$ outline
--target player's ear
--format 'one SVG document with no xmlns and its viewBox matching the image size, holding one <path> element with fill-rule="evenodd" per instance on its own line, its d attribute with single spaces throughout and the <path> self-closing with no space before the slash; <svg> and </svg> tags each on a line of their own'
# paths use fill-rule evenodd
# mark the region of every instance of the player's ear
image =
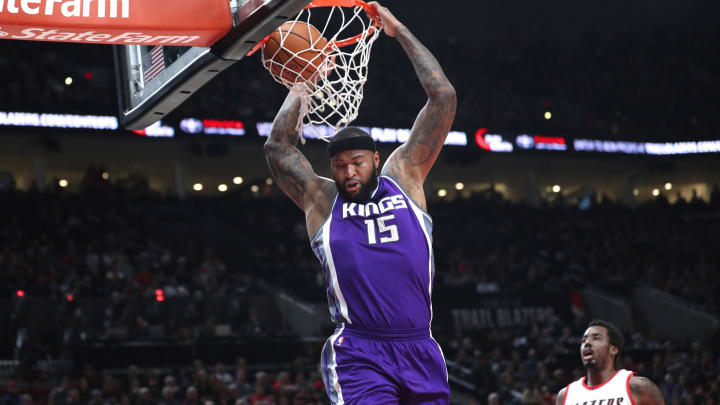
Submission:
<svg viewBox="0 0 720 405">
<path fill-rule="evenodd" d="M 375 169 L 379 168 L 380 157 L 379 156 L 379 152 L 375 151 L 377 152 L 374 152 L 374 167 Z"/>
<path fill-rule="evenodd" d="M 615 346 L 610 346 L 610 351 L 614 356 L 618 356 L 617 355 L 619 351 L 617 347 Z"/>
</svg>

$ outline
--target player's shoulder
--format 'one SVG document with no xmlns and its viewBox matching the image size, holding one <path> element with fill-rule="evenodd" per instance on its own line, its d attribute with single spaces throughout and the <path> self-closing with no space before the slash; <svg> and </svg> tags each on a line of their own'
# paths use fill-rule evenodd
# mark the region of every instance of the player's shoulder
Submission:
<svg viewBox="0 0 720 405">
<path fill-rule="evenodd" d="M 564 387 L 557 393 L 555 403 L 557 405 L 563 405 L 565 402 L 566 397 L 569 385 L 565 387 Z"/>
<path fill-rule="evenodd" d="M 642 376 L 637 375 L 633 372 L 629 377 L 629 388 L 633 391 L 637 391 L 639 394 L 643 390 L 648 388 L 657 387 L 649 378 Z"/>
<path fill-rule="evenodd" d="M 320 228 L 332 211 L 333 205 L 338 194 L 337 188 L 335 184 L 332 180 L 318 176 L 318 181 L 316 189 L 310 193 L 305 203 L 304 209 L 308 233 L 311 240 L 317 233 Z"/>
<path fill-rule="evenodd" d="M 642 376 L 635 374 L 637 373 L 631 372 L 631 374 L 629 377 L 630 382 L 629 383 L 631 388 L 636 387 L 641 387 L 650 384 L 654 385 L 654 384 L 649 378 Z"/>
<path fill-rule="evenodd" d="M 628 388 L 636 404 L 641 405 L 664 405 L 664 399 L 659 389 L 655 383 L 647 377 L 639 376 L 633 373 L 630 376 L 628 380 Z"/>
</svg>

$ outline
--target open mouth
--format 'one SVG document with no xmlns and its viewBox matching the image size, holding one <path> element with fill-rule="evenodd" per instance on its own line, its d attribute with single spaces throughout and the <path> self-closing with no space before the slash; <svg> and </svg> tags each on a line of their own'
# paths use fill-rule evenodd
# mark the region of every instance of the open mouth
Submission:
<svg viewBox="0 0 720 405">
<path fill-rule="evenodd" d="M 355 180 L 350 180 L 345 183 L 346 190 L 349 192 L 353 192 L 358 191 L 361 187 L 361 185 L 359 181 Z"/>
<path fill-rule="evenodd" d="M 584 349 L 582 353 L 584 362 L 585 361 L 588 361 L 593 359 L 593 353 L 591 349 Z"/>
</svg>

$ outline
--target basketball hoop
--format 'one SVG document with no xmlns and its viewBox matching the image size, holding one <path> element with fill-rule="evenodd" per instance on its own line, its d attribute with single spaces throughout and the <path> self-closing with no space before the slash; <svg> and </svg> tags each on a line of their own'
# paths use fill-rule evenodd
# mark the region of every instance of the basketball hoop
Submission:
<svg viewBox="0 0 720 405">
<path fill-rule="evenodd" d="M 315 0 L 303 9 L 294 20 L 290 20 L 292 24 L 303 23 L 314 25 L 328 42 L 320 52 L 314 47 L 316 43 L 310 43 L 308 48 L 294 51 L 286 63 L 282 64 L 274 59 L 288 36 L 289 32 L 280 31 L 280 46 L 274 55 L 262 55 L 263 66 L 270 72 L 275 81 L 283 85 L 301 98 L 302 104 L 297 127 L 302 139 L 302 126 L 326 125 L 334 128 L 335 132 L 348 125 L 357 118 L 358 110 L 363 97 L 363 87 L 367 79 L 367 68 L 371 48 L 382 28 L 382 23 L 374 9 L 363 0 Z M 311 63 L 318 68 L 309 80 L 297 80 L 298 70 L 290 66 L 292 61 L 301 61 L 305 64 Z M 269 39 L 269 35 L 256 45 L 247 55 L 250 55 L 265 45 Z M 327 141 L 328 138 L 316 130 L 317 137 Z M 312 61 L 302 56 L 308 54 L 313 54 Z M 294 75 L 287 75 L 288 70 Z"/>
</svg>

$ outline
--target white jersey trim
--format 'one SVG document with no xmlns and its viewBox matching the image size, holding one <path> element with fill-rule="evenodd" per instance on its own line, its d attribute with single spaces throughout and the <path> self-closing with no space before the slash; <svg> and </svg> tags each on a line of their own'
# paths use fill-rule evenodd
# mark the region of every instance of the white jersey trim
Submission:
<svg viewBox="0 0 720 405">
<path fill-rule="evenodd" d="M 333 204 L 329 218 L 322 227 L 323 237 L 323 248 L 327 262 L 328 270 L 331 280 L 331 284 L 338 303 L 341 316 L 350 324 L 353 324 L 348 314 L 348 307 L 340 288 L 338 280 L 331 249 L 330 229 L 332 222 L 332 218 L 335 204 Z"/>
<path fill-rule="evenodd" d="M 380 176 L 390 181 L 401 191 L 408 201 L 422 213 L 426 218 L 432 222 L 432 218 L 428 212 L 423 209 L 412 199 L 401 185 L 392 177 L 388 175 L 382 175 Z"/>
<path fill-rule="evenodd" d="M 337 368 L 336 350 L 335 352 L 334 345 L 336 340 L 342 333 L 344 329 L 344 325 L 342 325 L 337 332 L 332 335 L 330 339 L 330 347 L 332 355 L 332 358 L 328 366 L 331 373 L 331 377 L 332 379 L 331 383 L 337 394 L 337 405 L 343 405 L 344 401 L 337 371 L 336 366 Z"/>
<path fill-rule="evenodd" d="M 331 219 L 333 210 L 337 200 L 339 194 L 337 193 L 336 193 L 332 203 L 329 215 L 326 218 L 323 222 L 320 228 L 316 231 L 314 235 L 310 240 L 310 243 L 312 247 L 312 245 L 322 233 L 324 225 Z"/>
</svg>

